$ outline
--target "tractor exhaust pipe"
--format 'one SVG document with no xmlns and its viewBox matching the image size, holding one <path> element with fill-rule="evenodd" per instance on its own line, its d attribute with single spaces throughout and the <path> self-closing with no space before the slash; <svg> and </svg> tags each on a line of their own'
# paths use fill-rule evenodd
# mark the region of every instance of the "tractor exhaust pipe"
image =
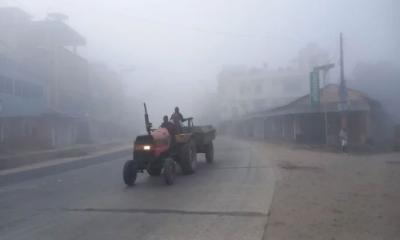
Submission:
<svg viewBox="0 0 400 240">
<path fill-rule="evenodd" d="M 149 121 L 149 117 L 148 115 L 146 103 L 144 103 L 145 119 L 145 124 L 146 130 L 149 135 L 151 134 L 152 123 Z"/>
</svg>

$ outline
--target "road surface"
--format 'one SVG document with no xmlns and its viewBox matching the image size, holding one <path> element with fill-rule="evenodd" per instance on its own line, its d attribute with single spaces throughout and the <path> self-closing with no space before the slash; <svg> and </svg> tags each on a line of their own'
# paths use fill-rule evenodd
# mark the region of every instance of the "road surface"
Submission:
<svg viewBox="0 0 400 240">
<path fill-rule="evenodd" d="M 39 176 L 29 180 L 25 177 L 18 181 L 14 178 L 8 183 L 3 181 L 0 186 L 0 236 L 1 240 L 38 239 L 94 239 L 99 240 L 120 239 L 230 239 L 262 239 L 267 221 L 270 204 L 273 196 L 275 179 L 274 171 L 269 160 L 262 156 L 261 151 L 250 143 L 221 138 L 216 140 L 215 163 L 211 165 L 206 164 L 203 156 L 199 155 L 200 163 L 196 174 L 188 176 L 178 175 L 174 186 L 165 186 L 161 178 L 150 177 L 146 174 L 140 174 L 136 186 L 128 188 L 123 184 L 121 175 L 123 163 L 129 156 L 108 161 L 99 161 L 89 165 L 84 163 L 80 168 L 50 169 Z"/>
</svg>

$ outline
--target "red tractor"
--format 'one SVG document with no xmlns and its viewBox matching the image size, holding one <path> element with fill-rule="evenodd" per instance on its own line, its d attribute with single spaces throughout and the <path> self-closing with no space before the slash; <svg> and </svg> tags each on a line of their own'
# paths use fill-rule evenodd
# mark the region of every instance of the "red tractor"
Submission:
<svg viewBox="0 0 400 240">
<path fill-rule="evenodd" d="M 166 128 L 153 129 L 148 117 L 146 105 L 144 103 L 146 129 L 148 134 L 137 136 L 134 145 L 133 156 L 133 160 L 128 160 L 123 167 L 123 179 L 126 185 L 130 186 L 134 185 L 138 172 L 144 172 L 145 169 L 150 176 L 158 176 L 162 175 L 166 184 L 169 185 L 173 184 L 176 172 L 177 164 L 179 164 L 183 174 L 191 174 L 195 172 L 197 164 L 197 153 L 205 153 L 207 162 L 212 163 L 214 158 L 213 139 L 215 139 L 215 129 L 211 126 L 194 126 L 192 118 L 187 119 L 187 125 L 182 128 L 182 131 L 174 136 L 171 136 Z"/>
</svg>

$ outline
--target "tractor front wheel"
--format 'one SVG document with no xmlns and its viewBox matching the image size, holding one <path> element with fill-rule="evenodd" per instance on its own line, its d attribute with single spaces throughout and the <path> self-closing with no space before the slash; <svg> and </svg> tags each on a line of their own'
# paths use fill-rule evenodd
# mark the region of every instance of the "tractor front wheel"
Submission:
<svg viewBox="0 0 400 240">
<path fill-rule="evenodd" d="M 163 176 L 164 180 L 167 185 L 172 185 L 174 182 L 176 171 L 175 161 L 171 158 L 167 158 L 164 163 L 163 168 Z"/>
<path fill-rule="evenodd" d="M 132 160 L 127 160 L 129 161 L 125 162 L 123 169 L 123 177 L 124 183 L 128 186 L 133 186 L 135 183 L 137 176 L 137 168 L 136 163 Z"/>
</svg>

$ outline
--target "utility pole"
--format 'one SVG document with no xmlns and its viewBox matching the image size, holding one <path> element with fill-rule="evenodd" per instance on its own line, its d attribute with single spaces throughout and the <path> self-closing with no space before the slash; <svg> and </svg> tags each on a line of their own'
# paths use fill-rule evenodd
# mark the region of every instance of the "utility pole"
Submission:
<svg viewBox="0 0 400 240">
<path fill-rule="evenodd" d="M 342 33 L 340 33 L 340 84 L 344 86 L 345 88 L 344 68 L 344 64 L 343 47 L 343 40 Z"/>
<path fill-rule="evenodd" d="M 343 43 L 343 37 L 341 32 L 340 35 L 340 77 L 339 96 L 340 101 L 339 106 L 340 106 L 339 110 L 342 112 L 341 117 L 341 128 L 346 128 L 347 126 L 347 119 L 346 115 L 347 105 L 347 91 L 344 73 L 344 62 Z"/>
</svg>

